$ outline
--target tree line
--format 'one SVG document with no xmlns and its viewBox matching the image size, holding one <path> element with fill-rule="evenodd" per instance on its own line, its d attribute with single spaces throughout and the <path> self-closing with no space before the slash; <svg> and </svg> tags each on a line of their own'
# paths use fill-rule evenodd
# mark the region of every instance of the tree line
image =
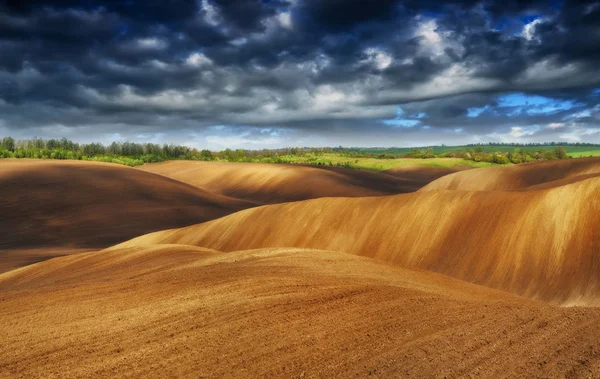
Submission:
<svg viewBox="0 0 600 379">
<path fill-rule="evenodd" d="M 278 161 L 278 157 L 294 155 L 335 153 L 340 148 L 298 148 L 264 149 L 260 150 L 228 149 L 220 151 L 200 150 L 181 145 L 125 142 L 113 142 L 107 146 L 100 143 L 79 144 L 65 138 L 57 139 L 47 139 L 37 138 L 17 140 L 11 137 L 0 138 L 0 158 L 64 159 L 87 160 L 92 160 L 119 163 L 134 166 L 144 164 L 178 159 L 212 161 L 216 160 L 237 162 L 238 161 L 271 160 L 275 163 L 283 163 Z"/>
<path fill-rule="evenodd" d="M 533 147 L 556 146 L 565 146 L 588 147 L 600 147 L 600 144 L 593 143 L 579 142 L 542 142 L 520 143 L 496 142 L 483 143 L 471 144 L 464 145 L 468 147 L 485 146 L 504 146 L 527 147 Z"/>
<path fill-rule="evenodd" d="M 481 162 L 489 162 L 498 164 L 530 162 L 540 160 L 563 159 L 568 158 L 567 153 L 563 147 L 558 146 L 553 149 L 548 149 L 549 144 L 501 145 L 505 146 L 518 146 L 511 152 L 501 152 L 485 151 L 484 146 L 501 146 L 489 144 L 468 145 L 435 155 L 433 147 L 410 150 L 399 154 L 370 152 L 366 149 L 355 148 L 351 150 L 340 147 L 327 147 L 321 148 L 295 147 L 275 149 L 248 150 L 242 149 L 227 149 L 220 151 L 200 150 L 190 147 L 171 144 L 165 144 L 122 142 L 112 142 L 109 146 L 98 143 L 79 144 L 65 138 L 57 139 L 47 139 L 37 138 L 17 140 L 10 137 L 5 137 L 0 140 L 0 158 L 70 159 L 81 160 L 91 160 L 118 163 L 133 166 L 149 163 L 180 159 L 191 160 L 240 162 L 294 163 L 294 157 L 305 156 L 318 156 L 326 154 L 334 154 L 354 158 L 394 159 L 399 158 L 418 158 L 422 159 L 451 157 Z M 533 146 L 547 147 L 536 151 L 529 148 Z M 574 146 L 588 146 L 583 143 Z"/>
</svg>

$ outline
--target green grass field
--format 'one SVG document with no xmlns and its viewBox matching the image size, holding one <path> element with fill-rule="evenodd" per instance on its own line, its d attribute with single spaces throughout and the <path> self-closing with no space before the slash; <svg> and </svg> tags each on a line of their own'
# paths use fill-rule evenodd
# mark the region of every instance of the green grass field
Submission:
<svg viewBox="0 0 600 379">
<path fill-rule="evenodd" d="M 589 157 L 591 156 L 596 157 L 600 156 L 600 149 L 596 150 L 589 150 L 589 148 L 586 150 L 571 152 L 568 151 L 568 155 L 575 158 L 585 157 Z"/>
<path fill-rule="evenodd" d="M 600 146 L 583 146 L 561 145 L 524 146 L 508 145 L 481 145 L 483 152 L 491 153 L 494 152 L 512 152 L 517 148 L 531 152 L 553 150 L 558 147 L 562 147 L 567 151 L 568 155 L 575 158 L 593 156 L 600 156 Z M 374 154 L 406 154 L 416 149 L 423 150 L 427 150 L 426 146 L 421 148 L 349 148 L 346 150 L 353 152 L 358 152 Z M 433 153 L 437 155 L 452 152 L 463 151 L 469 149 L 474 150 L 475 146 L 433 146 Z"/>
<path fill-rule="evenodd" d="M 466 166 L 478 168 L 514 164 L 539 160 L 574 158 L 600 156 L 600 145 L 586 144 L 568 145 L 489 145 L 463 146 L 441 146 L 414 148 L 286 148 L 268 150 L 256 150 L 228 149 L 221 151 L 198 150 L 183 146 L 124 143 L 120 144 L 114 143 L 109 147 L 99 144 L 76 144 L 66 139 L 54 140 L 33 139 L 16 141 L 7 137 L 0 140 L 0 158 L 67 159 L 92 160 L 133 166 L 176 159 L 231 162 L 247 162 L 301 164 L 341 167 L 379 171 L 408 166 L 428 166 L 450 168 L 457 166 Z"/>
<path fill-rule="evenodd" d="M 348 162 L 358 168 L 368 169 L 380 171 L 398 167 L 413 166 L 429 166 L 449 168 L 457 166 L 486 167 L 494 166 L 493 164 L 488 162 L 476 162 L 459 158 L 441 158 L 419 159 L 406 158 L 390 159 L 362 158 L 352 158 L 332 155 L 321 158 L 323 159 L 332 161 L 332 164 Z"/>
<path fill-rule="evenodd" d="M 320 154 L 318 155 L 308 154 L 301 156 L 288 155 L 279 157 L 279 163 L 301 164 L 342 166 L 350 168 L 363 169 L 377 171 L 382 171 L 398 167 L 413 166 L 429 166 L 450 168 L 463 165 L 477 168 L 494 166 L 494 164 L 487 162 L 476 162 L 459 158 L 442 158 L 416 159 L 408 158 L 386 159 L 355 157 L 350 157 L 338 154 L 333 153 L 329 154 Z"/>
</svg>

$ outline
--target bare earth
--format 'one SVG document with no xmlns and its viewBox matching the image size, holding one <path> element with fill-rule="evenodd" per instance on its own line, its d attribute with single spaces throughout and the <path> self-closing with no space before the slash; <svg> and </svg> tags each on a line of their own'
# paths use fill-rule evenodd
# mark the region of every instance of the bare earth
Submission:
<svg viewBox="0 0 600 379">
<path fill-rule="evenodd" d="M 216 193 L 237 198 L 269 204 L 326 197 L 359 197 L 389 195 L 416 191 L 431 181 L 454 171 L 445 168 L 442 173 L 435 167 L 425 167 L 417 171 L 406 170 L 403 174 L 390 175 L 386 172 L 382 173 L 350 169 L 294 165 L 246 163 L 212 162 L 169 161 L 161 163 L 143 165 L 141 170 L 160 174 L 191 185 Z"/>
<path fill-rule="evenodd" d="M 423 191 L 450 190 L 485 191 L 527 190 L 556 187 L 593 177 L 600 177 L 600 161 L 596 158 L 575 159 L 528 163 L 505 167 L 494 167 L 483 169 L 466 170 L 446 176 L 433 182 L 421 189 Z"/>
<path fill-rule="evenodd" d="M 258 204 L 207 192 L 177 181 L 124 166 L 94 162 L 25 160 L 1 160 L 0 168 L 0 272 L 55 256 L 86 250 L 104 248 L 148 232 L 189 225 L 217 218 Z"/>
<path fill-rule="evenodd" d="M 426 272 L 406 270 L 371 260 L 341 253 L 311 250 L 281 249 L 220 253 L 199 248 L 165 245 L 100 252 L 56 259 L 0 276 L 1 323 L 0 376 L 53 376 L 220 377 L 417 377 L 592 377 L 600 373 L 600 309 L 558 308 Z"/>
<path fill-rule="evenodd" d="M 0 312 L 0 377 L 261 377 L 284 378 L 413 377 L 417 378 L 502 377 L 600 378 L 600 171 L 600 159 L 584 159 L 448 173 L 437 170 L 376 173 L 294 166 L 176 162 L 144 166 L 143 170 L 90 162 L 0 161 L 0 273 Z"/>
<path fill-rule="evenodd" d="M 427 191 L 393 196 L 362 198 L 328 198 L 273 205 L 245 210 L 213 221 L 176 230 L 163 231 L 139 237 L 122 245 L 172 243 L 208 247 L 223 251 L 273 247 L 295 247 L 330 250 L 372 257 L 406 267 L 430 270 L 471 282 L 562 305 L 600 305 L 600 178 L 594 177 L 561 186 L 535 191 Z"/>
</svg>

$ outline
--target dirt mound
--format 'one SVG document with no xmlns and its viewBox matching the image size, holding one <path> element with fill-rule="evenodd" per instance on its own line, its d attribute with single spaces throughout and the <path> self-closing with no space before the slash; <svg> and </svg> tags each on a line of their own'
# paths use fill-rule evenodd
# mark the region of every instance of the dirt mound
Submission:
<svg viewBox="0 0 600 379">
<path fill-rule="evenodd" d="M 237 198 L 269 204 L 325 197 L 355 197 L 388 195 L 415 191 L 431 181 L 430 177 L 396 177 L 381 173 L 362 170 L 294 165 L 247 163 L 180 161 L 170 161 L 161 163 L 144 165 L 140 169 L 166 176 L 212 192 Z"/>
<path fill-rule="evenodd" d="M 0 164 L 0 246 L 0 272 L 52 256 L 67 254 L 82 248 L 103 248 L 144 233 L 198 223 L 220 217 L 256 205 L 251 203 L 211 193 L 165 177 L 118 165 L 91 162 L 24 160 L 3 160 Z"/>
<path fill-rule="evenodd" d="M 600 375 L 600 309 L 558 308 L 431 273 L 396 268 L 370 259 L 338 253 L 292 249 L 251 251 L 222 254 L 194 247 L 169 245 L 105 251 L 59 258 L 0 275 L 0 341 L 0 376 L 52 376 L 221 377 L 383 377 L 507 377 L 572 377 Z"/>
<path fill-rule="evenodd" d="M 595 176 L 600 176 L 600 158 L 587 158 L 585 159 L 574 159 L 538 162 L 508 166 L 468 170 L 445 176 L 432 182 L 421 189 L 421 191 L 450 190 L 481 191 L 501 191 L 539 189 L 556 187 Z"/>
<path fill-rule="evenodd" d="M 320 199 L 294 203 L 266 206 L 244 211 L 204 224 L 151 234 L 126 242 L 124 247 L 138 244 L 177 243 L 208 247 L 223 251 L 271 247 L 298 247 L 340 251 L 371 257 L 395 263 L 404 267 L 426 269 L 471 282 L 554 303 L 573 305 L 600 305 L 600 178 L 593 178 L 560 187 L 537 191 L 515 192 L 482 192 L 448 191 L 421 192 L 387 197 L 353 199 L 345 198 Z"/>
</svg>

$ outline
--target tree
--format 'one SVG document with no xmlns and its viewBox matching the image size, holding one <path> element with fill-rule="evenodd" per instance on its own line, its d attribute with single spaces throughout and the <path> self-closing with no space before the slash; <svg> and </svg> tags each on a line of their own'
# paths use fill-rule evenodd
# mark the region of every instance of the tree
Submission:
<svg viewBox="0 0 600 379">
<path fill-rule="evenodd" d="M 118 155 L 122 154 L 121 153 L 121 145 L 116 142 L 112 142 L 111 145 L 108 146 L 106 150 L 109 154 Z"/>
<path fill-rule="evenodd" d="M 200 155 L 202 159 L 203 160 L 208 161 L 212 161 L 214 158 L 212 152 L 206 149 L 202 149 L 204 150 L 201 150 Z"/>
<path fill-rule="evenodd" d="M 15 140 L 11 137 L 4 137 L 0 143 L 0 144 L 3 148 L 11 152 L 14 152 L 15 150 Z"/>
<path fill-rule="evenodd" d="M 87 156 L 93 157 L 94 156 L 101 155 L 105 154 L 105 149 L 103 145 L 99 143 L 93 143 L 89 144 L 83 145 L 83 154 Z"/>
</svg>

